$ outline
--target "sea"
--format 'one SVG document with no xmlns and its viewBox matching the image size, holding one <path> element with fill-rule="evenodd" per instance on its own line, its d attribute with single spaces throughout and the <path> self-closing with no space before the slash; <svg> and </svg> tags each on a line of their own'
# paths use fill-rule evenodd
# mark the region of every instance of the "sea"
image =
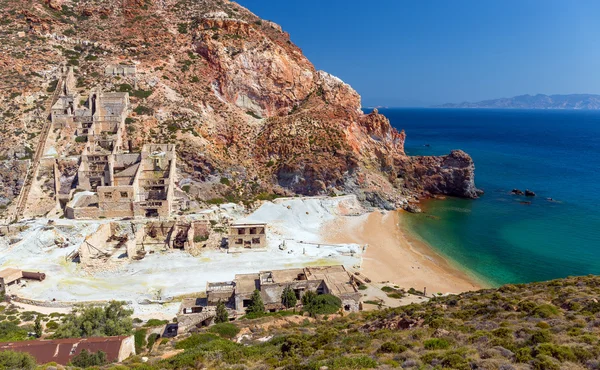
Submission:
<svg viewBox="0 0 600 370">
<path fill-rule="evenodd" d="M 546 110 L 433 109 L 379 109 L 398 130 L 405 130 L 407 135 L 405 150 L 408 155 L 444 155 L 455 149 L 461 149 L 470 154 L 475 162 L 475 185 L 486 193 L 478 199 L 471 200 L 452 198 L 425 201 L 422 214 L 403 214 L 401 223 L 411 235 L 430 245 L 434 250 L 473 276 L 492 286 L 540 281 L 579 275 L 600 274 L 600 111 Z M 517 196 L 510 193 L 513 188 L 534 190 L 536 197 Z"/>
</svg>

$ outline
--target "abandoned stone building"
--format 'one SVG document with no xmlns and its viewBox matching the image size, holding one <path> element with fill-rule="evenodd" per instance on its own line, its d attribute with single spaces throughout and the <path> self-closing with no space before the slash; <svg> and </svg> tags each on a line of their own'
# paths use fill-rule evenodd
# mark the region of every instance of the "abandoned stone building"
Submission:
<svg viewBox="0 0 600 370">
<path fill-rule="evenodd" d="M 130 76 L 135 76 L 137 71 L 136 65 L 114 64 L 110 64 L 105 67 L 105 76 L 121 76 L 125 77 Z"/>
<path fill-rule="evenodd" d="M 73 123 L 75 115 L 75 111 L 79 108 L 80 97 L 76 90 L 76 79 L 74 76 L 73 66 L 63 70 L 63 78 L 58 82 L 61 84 L 60 89 L 60 93 L 56 102 L 51 108 L 51 120 L 54 127 L 63 127 Z"/>
<path fill-rule="evenodd" d="M 229 250 L 232 251 L 247 249 L 253 249 L 266 248 L 267 245 L 266 240 L 266 223 L 249 223 L 247 224 L 234 224 L 230 226 L 229 235 Z"/>
<path fill-rule="evenodd" d="M 266 309 L 273 312 L 284 309 L 281 299 L 283 290 L 288 286 L 295 292 L 299 305 L 303 295 L 308 291 L 312 291 L 318 294 L 332 294 L 342 300 L 342 306 L 345 311 L 358 311 L 360 307 L 360 294 L 353 276 L 347 272 L 343 265 L 337 266 L 311 267 L 293 269 L 266 271 L 250 274 L 237 274 L 233 282 L 207 283 L 207 306 L 215 306 L 219 301 L 226 302 L 227 306 L 238 312 L 243 312 L 249 305 L 254 291 L 259 290 Z"/>
<path fill-rule="evenodd" d="M 46 276 L 44 273 L 23 271 L 18 269 L 12 268 L 7 268 L 0 271 L 0 293 L 7 294 L 12 294 L 12 288 L 19 285 L 23 279 L 25 279 L 41 281 L 45 280 Z"/>
<path fill-rule="evenodd" d="M 176 158 L 175 145 L 169 144 L 145 144 L 141 153 L 108 154 L 98 155 L 82 155 L 80 168 L 78 174 L 79 181 L 78 188 L 87 191 L 80 194 L 75 194 L 72 201 L 66 207 L 66 217 L 75 219 L 105 217 L 157 217 L 166 218 L 170 216 L 173 205 L 175 182 Z"/>
</svg>

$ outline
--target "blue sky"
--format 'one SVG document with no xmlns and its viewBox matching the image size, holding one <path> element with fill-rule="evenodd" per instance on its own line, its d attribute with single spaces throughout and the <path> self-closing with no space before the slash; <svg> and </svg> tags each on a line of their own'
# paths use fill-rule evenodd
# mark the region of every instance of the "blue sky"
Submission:
<svg viewBox="0 0 600 370">
<path fill-rule="evenodd" d="M 262 18 L 281 24 L 316 67 L 336 75 L 352 85 L 362 96 L 364 106 L 423 106 L 448 102 L 474 101 L 525 94 L 600 93 L 600 1 L 574 0 L 504 0 L 500 1 L 474 0 L 433 1 L 429 0 L 238 0 L 239 4 L 246 7 Z"/>
</svg>

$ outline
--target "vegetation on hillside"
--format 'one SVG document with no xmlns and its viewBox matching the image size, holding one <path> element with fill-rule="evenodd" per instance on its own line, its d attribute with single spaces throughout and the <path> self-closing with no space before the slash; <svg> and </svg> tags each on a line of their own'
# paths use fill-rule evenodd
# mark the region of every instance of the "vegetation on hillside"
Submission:
<svg viewBox="0 0 600 370">
<path fill-rule="evenodd" d="M 413 369 L 429 368 L 442 369 L 600 369 L 600 277 L 581 277 L 523 285 L 508 285 L 495 290 L 486 290 L 436 298 L 429 302 L 392 309 L 347 315 L 333 319 L 321 316 L 315 321 L 290 320 L 282 325 L 273 325 L 273 321 L 283 319 L 269 317 L 253 320 L 243 320 L 236 323 L 243 331 L 251 328 L 251 341 L 242 344 L 226 339 L 233 331 L 228 327 L 194 334 L 174 345 L 185 352 L 165 360 L 151 359 L 144 369 L 225 368 L 257 368 L 318 369 L 323 366 L 333 369 L 391 368 L 398 367 Z M 131 359 L 125 366 L 135 368 L 136 359 Z"/>
<path fill-rule="evenodd" d="M 124 302 L 111 301 L 108 305 L 101 307 L 91 306 L 87 307 L 83 307 L 78 310 L 74 310 L 73 313 L 66 315 L 54 334 L 54 338 L 92 337 L 97 336 L 109 336 L 128 335 L 132 333 L 133 323 L 131 316 L 133 312 L 124 307 Z"/>
</svg>

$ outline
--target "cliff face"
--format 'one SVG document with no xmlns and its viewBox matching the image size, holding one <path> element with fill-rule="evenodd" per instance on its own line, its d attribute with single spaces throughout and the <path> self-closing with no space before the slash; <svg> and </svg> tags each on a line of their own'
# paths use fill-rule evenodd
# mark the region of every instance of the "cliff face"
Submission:
<svg viewBox="0 0 600 370">
<path fill-rule="evenodd" d="M 7 125 L 24 133 L 17 139 L 18 147 L 33 148 L 44 119 L 42 110 L 62 62 L 77 66 L 78 86 L 84 96 L 92 85 L 108 90 L 130 91 L 135 111 L 130 118 L 126 138 L 134 151 L 146 142 L 173 142 L 178 144 L 182 185 L 189 184 L 191 196 L 202 200 L 223 196 L 231 200 L 249 199 L 258 194 L 331 194 L 353 192 L 367 202 L 387 208 L 400 207 L 419 197 L 435 194 L 475 197 L 474 168 L 470 157 L 461 151 L 442 157 L 407 157 L 404 152 L 405 133 L 396 131 L 378 111 L 363 115 L 359 95 L 348 84 L 325 72 L 317 71 L 279 26 L 260 19 L 234 2 L 213 0 L 195 1 L 179 0 L 34 1 L 26 5 L 20 1 L 3 0 L 2 40 L 6 52 L 0 56 L 0 64 L 7 67 L 0 99 L 0 105 L 12 111 L 11 116 L 2 118 Z M 104 67 L 110 63 L 135 63 L 138 71 L 136 78 L 104 76 Z M 2 140 L 0 154 L 11 157 L 16 149 Z"/>
</svg>

